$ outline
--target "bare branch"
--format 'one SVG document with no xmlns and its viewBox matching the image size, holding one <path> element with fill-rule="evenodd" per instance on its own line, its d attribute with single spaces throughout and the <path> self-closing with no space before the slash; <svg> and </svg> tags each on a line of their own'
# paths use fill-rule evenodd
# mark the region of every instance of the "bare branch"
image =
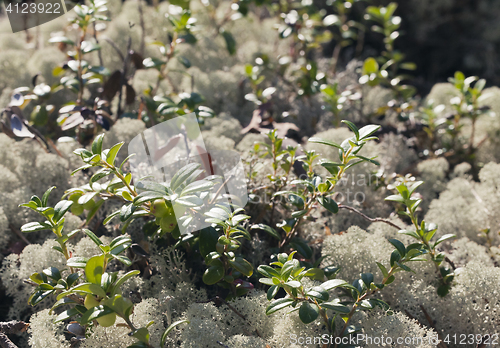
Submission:
<svg viewBox="0 0 500 348">
<path fill-rule="evenodd" d="M 13 232 L 23 240 L 27 245 L 31 244 L 22 233 L 21 231 L 20 231 L 11 224 L 9 224 L 9 227 L 11 230 Z"/>
<path fill-rule="evenodd" d="M 120 58 L 122 61 L 123 63 L 125 60 L 125 58 L 119 47 L 118 47 L 116 43 L 109 38 L 107 37 L 103 37 L 103 39 L 111 45 L 115 50 L 118 54 Z"/>
<path fill-rule="evenodd" d="M 18 348 L 4 333 L 0 333 L 0 347 L 5 348 Z"/>
<path fill-rule="evenodd" d="M 424 305 L 420 305 L 420 307 L 425 316 L 427 321 L 428 321 L 430 327 L 432 328 L 437 332 L 438 332 L 436 328 L 432 319 L 428 313 L 423 306 Z M 447 346 L 442 339 L 438 333 L 438 338 L 440 341 L 440 343 L 436 346 L 439 348 L 447 348 Z"/>
<path fill-rule="evenodd" d="M 10 321 L 8 322 L 0 322 L 0 330 L 2 333 L 9 334 L 18 333 L 26 331 L 29 325 L 29 324 L 26 323 L 22 321 Z"/>
<path fill-rule="evenodd" d="M 381 218 L 371 218 L 366 215 L 360 211 L 353 207 L 348 206 L 339 204 L 339 206 L 338 204 L 339 209 L 346 209 L 356 213 L 357 214 L 361 216 L 365 219 L 371 222 L 382 222 L 387 224 L 399 230 L 402 230 L 403 228 L 395 224 L 389 220 Z"/>
</svg>

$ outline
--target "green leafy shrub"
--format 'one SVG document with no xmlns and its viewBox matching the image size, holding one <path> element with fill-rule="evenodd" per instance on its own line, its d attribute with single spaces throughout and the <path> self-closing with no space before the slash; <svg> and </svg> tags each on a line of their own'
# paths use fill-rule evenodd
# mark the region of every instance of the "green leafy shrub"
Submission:
<svg viewBox="0 0 500 348">
<path fill-rule="evenodd" d="M 400 50 L 404 43 L 398 39 L 405 5 L 370 6 L 362 1 L 307 2 L 233 1 L 119 2 L 92 2 L 76 7 L 69 26 L 59 19 L 47 24 L 45 30 L 0 38 L 6 57 L 23 59 L 5 61 L 0 101 L 7 109 L 1 120 L 0 151 L 0 248 L 3 255 L 0 278 L 12 305 L 5 305 L 5 318 L 30 320 L 30 338 L 20 337 L 18 347 L 50 347 L 319 347 L 320 342 L 294 343 L 293 337 L 351 338 L 358 334 L 447 338 L 458 332 L 478 336 L 498 334 L 496 287 L 499 255 L 496 210 L 498 203 L 498 121 L 497 88 L 484 88 L 486 81 L 457 72 L 448 84 L 437 84 L 426 98 L 417 96 L 406 71 L 415 69 Z M 220 202 L 222 194 L 211 191 L 223 178 L 205 176 L 197 165 L 181 166 L 170 181 L 158 182 L 132 176 L 127 156 L 121 148 L 149 126 L 192 112 L 196 115 L 207 149 L 238 149 L 245 165 L 250 203 L 243 207 Z M 181 228 L 196 221 L 207 221 L 210 227 L 184 234 Z M 433 342 L 407 346 L 435 347 Z M 202 210 L 207 203 L 216 204 L 209 210 Z M 189 135 L 178 136 L 189 144 Z"/>
</svg>

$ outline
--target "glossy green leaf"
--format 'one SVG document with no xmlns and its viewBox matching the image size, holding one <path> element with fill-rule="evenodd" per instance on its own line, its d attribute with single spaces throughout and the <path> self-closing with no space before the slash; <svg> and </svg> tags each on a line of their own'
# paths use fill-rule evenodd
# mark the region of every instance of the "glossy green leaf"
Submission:
<svg viewBox="0 0 500 348">
<path fill-rule="evenodd" d="M 103 305 L 108 307 L 114 311 L 118 315 L 125 318 L 130 315 L 134 305 L 132 301 L 128 298 L 118 294 L 116 294 L 111 297 L 106 299 L 102 303 Z"/>
<path fill-rule="evenodd" d="M 116 216 L 120 214 L 120 210 L 114 212 L 109 215 L 104 219 L 103 224 L 104 225 L 108 224 L 109 222 L 110 221 Z"/>
<path fill-rule="evenodd" d="M 28 303 L 33 306 L 34 306 L 39 303 L 47 297 L 51 295 L 56 290 L 40 290 L 32 293 L 28 300 Z"/>
<path fill-rule="evenodd" d="M 398 195 L 391 195 L 385 198 L 386 201 L 392 201 L 402 203 L 406 202 L 405 201 L 405 200 L 402 196 Z"/>
<path fill-rule="evenodd" d="M 114 313 L 114 311 L 110 308 L 106 306 L 100 305 L 99 306 L 93 307 L 88 310 L 81 318 L 80 321 L 82 325 L 85 325 L 94 320 L 109 314 Z"/>
<path fill-rule="evenodd" d="M 236 52 L 236 41 L 231 33 L 225 30 L 221 30 L 221 34 L 223 37 L 225 41 L 226 45 L 226 47 L 230 55 L 234 55 Z"/>
<path fill-rule="evenodd" d="M 75 315 L 80 314 L 80 312 L 79 310 L 75 308 L 71 308 L 71 309 L 66 310 L 61 313 L 55 318 L 54 323 L 60 322 L 66 320 Z"/>
<path fill-rule="evenodd" d="M 85 268 L 87 263 L 88 259 L 83 257 L 71 257 L 71 258 L 67 260 L 67 265 L 68 267 L 81 268 Z"/>
<path fill-rule="evenodd" d="M 102 241 L 91 231 L 87 229 L 82 229 L 83 232 L 98 246 L 103 245 Z"/>
<path fill-rule="evenodd" d="M 101 283 L 102 274 L 104 273 L 105 255 L 99 255 L 91 257 L 87 262 L 85 269 L 85 274 L 87 281 L 96 284 L 100 285 Z"/>
<path fill-rule="evenodd" d="M 380 129 L 382 127 L 379 125 L 368 125 L 359 129 L 359 139 L 362 140 L 363 140 L 369 137 Z"/>
<path fill-rule="evenodd" d="M 307 242 L 302 239 L 298 238 L 294 238 L 290 240 L 290 245 L 298 252 L 307 259 L 308 259 L 312 258 L 313 252 L 311 248 L 308 244 Z"/>
<path fill-rule="evenodd" d="M 111 165 L 114 165 L 115 160 L 118 153 L 122 146 L 123 146 L 124 142 L 119 142 L 121 143 L 116 144 L 112 147 L 110 149 L 106 156 L 106 162 Z"/>
<path fill-rule="evenodd" d="M 269 315 L 276 312 L 277 311 L 287 307 L 291 305 L 294 301 L 293 299 L 289 298 L 283 298 L 272 301 L 270 304 L 266 309 L 266 315 Z"/>
<path fill-rule="evenodd" d="M 56 188 L 56 186 L 52 186 L 44 193 L 42 197 L 41 202 L 42 207 L 46 207 L 47 205 L 49 196 L 52 191 L 52 190 Z"/>
<path fill-rule="evenodd" d="M 128 272 L 116 281 L 116 282 L 113 287 L 112 293 L 115 294 L 117 293 L 121 286 L 123 284 L 128 280 L 133 277 L 140 274 L 140 271 L 138 270 L 134 270 L 129 272 Z"/>
<path fill-rule="evenodd" d="M 144 327 L 142 327 L 131 332 L 129 335 L 136 338 L 137 339 L 141 342 L 147 344 L 149 343 L 150 335 L 148 329 Z"/>
<path fill-rule="evenodd" d="M 316 298 L 317 299 L 321 301 L 326 301 L 329 299 L 329 295 L 327 291 L 325 289 L 320 286 L 316 286 L 307 291 L 307 296 Z"/>
<path fill-rule="evenodd" d="M 210 190 L 214 185 L 214 183 L 210 181 L 206 180 L 199 180 L 194 182 L 193 182 L 186 186 L 182 191 L 180 195 L 181 197 L 190 194 L 198 192 Z"/>
<path fill-rule="evenodd" d="M 335 301 L 321 303 L 321 307 L 333 310 L 333 311 L 341 313 L 348 314 L 350 311 L 349 307 L 348 307 L 344 305 L 340 304 L 340 300 L 336 299 L 338 300 L 333 300 Z"/>
<path fill-rule="evenodd" d="M 328 291 L 338 287 L 342 287 L 349 284 L 345 281 L 340 279 L 331 279 L 333 280 L 329 280 L 320 285 L 322 288 Z"/>
<path fill-rule="evenodd" d="M 224 267 L 222 261 L 221 261 L 217 259 L 213 261 L 203 275 L 203 282 L 208 285 L 212 285 L 218 282 L 223 278 L 224 274 Z"/>
<path fill-rule="evenodd" d="M 262 230 L 266 232 L 273 237 L 279 240 L 281 240 L 281 237 L 279 233 L 271 227 L 265 224 L 253 224 L 250 229 L 255 230 L 253 229 L 258 229 Z"/>
<path fill-rule="evenodd" d="M 270 278 L 275 277 L 280 277 L 280 273 L 275 269 L 269 266 L 265 265 L 260 265 L 257 269 L 257 271 L 266 277 Z"/>
<path fill-rule="evenodd" d="M 86 224 L 88 225 L 89 223 L 97 213 L 102 205 L 103 205 L 105 201 L 102 199 L 95 203 L 93 207 L 88 213 L 86 219 Z"/>
<path fill-rule="evenodd" d="M 277 285 L 273 285 L 268 289 L 267 294 L 267 298 L 269 301 L 273 299 L 276 295 L 278 293 L 279 287 Z"/>
<path fill-rule="evenodd" d="M 330 141 L 315 137 L 313 137 L 309 139 L 308 142 L 313 143 L 317 143 L 329 146 L 335 147 L 343 151 L 345 150 L 340 146 L 340 145 Z"/>
<path fill-rule="evenodd" d="M 330 212 L 334 214 L 337 214 L 339 209 L 337 204 L 334 199 L 330 197 L 319 196 L 318 195 L 317 200 L 321 205 L 322 206 Z"/>
<path fill-rule="evenodd" d="M 357 140 L 359 141 L 360 140 L 360 136 L 359 131 L 356 125 L 353 123 L 347 120 L 342 120 L 341 122 L 345 124 L 355 133 L 356 139 Z"/>
<path fill-rule="evenodd" d="M 399 261 L 401 259 L 401 255 L 399 251 L 396 249 L 391 253 L 390 262 L 391 267 L 394 266 L 395 262 Z"/>
<path fill-rule="evenodd" d="M 176 327 L 180 325 L 185 323 L 187 324 L 191 323 L 187 320 L 179 320 L 174 322 L 163 332 L 160 343 L 161 344 L 161 348 L 164 348 L 166 340 L 167 337 L 172 330 Z"/>
<path fill-rule="evenodd" d="M 363 74 L 368 75 L 372 74 L 373 73 L 377 73 L 379 70 L 379 65 L 375 59 L 371 57 L 365 60 L 363 66 Z"/>
<path fill-rule="evenodd" d="M 49 267 L 51 268 L 44 269 L 43 272 L 47 277 L 51 278 L 56 281 L 60 280 L 61 278 L 61 274 L 59 270 L 55 267 Z"/>
<path fill-rule="evenodd" d="M 73 305 L 78 303 L 72 299 L 68 298 L 69 297 L 64 297 L 55 303 L 51 308 L 49 312 L 49 314 L 52 314 L 53 310 L 61 306 L 69 304 Z"/>
<path fill-rule="evenodd" d="M 48 224 L 43 222 L 29 222 L 31 223 L 24 224 L 21 228 L 21 232 L 25 233 L 29 233 L 38 231 L 43 230 L 49 229 L 53 228 Z"/>
<path fill-rule="evenodd" d="M 404 257 L 406 254 L 406 249 L 403 243 L 398 240 L 394 239 L 389 239 L 389 242 L 397 249 L 401 256 L 402 257 Z"/>
<path fill-rule="evenodd" d="M 248 262 L 248 261 L 241 257 L 237 257 L 233 260 L 229 260 L 230 265 L 236 269 L 238 271 L 248 277 L 252 276 L 253 272 L 253 268 L 252 264 Z"/>
<path fill-rule="evenodd" d="M 454 234 L 446 234 L 442 236 L 434 243 L 433 249 L 434 248 L 441 243 L 449 239 L 455 238 L 457 236 Z"/>
<path fill-rule="evenodd" d="M 386 277 L 388 276 L 388 272 L 385 266 L 378 262 L 376 262 L 379 268 L 382 272 L 383 276 Z"/>
<path fill-rule="evenodd" d="M 58 222 L 71 207 L 72 206 L 74 202 L 69 200 L 62 200 L 55 205 L 53 218 L 54 222 Z"/>
<path fill-rule="evenodd" d="M 188 177 L 200 167 L 200 164 L 196 163 L 192 163 L 185 166 L 178 171 L 172 178 L 171 183 L 170 181 L 170 186 L 173 191 L 176 191 L 182 183 L 184 183 Z"/>
<path fill-rule="evenodd" d="M 95 155 L 101 155 L 102 151 L 102 145 L 103 139 L 105 134 L 103 133 L 96 136 L 92 144 L 92 153 Z"/>
<path fill-rule="evenodd" d="M 101 287 L 100 285 L 89 283 L 82 283 L 72 288 L 67 291 L 61 293 L 57 296 L 57 300 L 59 300 L 71 293 L 78 293 L 93 294 L 102 297 L 106 297 L 106 293 L 105 292 Z"/>
<path fill-rule="evenodd" d="M 211 252 L 215 251 L 218 238 L 219 237 L 217 232 L 214 228 L 210 227 L 200 230 L 199 237 L 199 244 L 200 254 L 204 257 L 205 257 Z"/>
<path fill-rule="evenodd" d="M 300 307 L 299 310 L 299 317 L 304 324 L 308 324 L 312 322 L 318 318 L 319 314 L 319 309 L 317 305 L 309 303 L 310 302 L 303 302 Z"/>
<path fill-rule="evenodd" d="M 379 165 L 381 164 L 373 158 L 368 158 L 360 155 L 356 155 L 356 157 L 363 160 L 364 161 L 369 162 L 378 166 Z"/>
<path fill-rule="evenodd" d="M 94 174 L 91 178 L 89 183 L 91 188 L 92 188 L 92 185 L 99 180 L 111 174 L 113 174 L 112 173 L 111 169 L 106 168 L 102 168 Z"/>
<path fill-rule="evenodd" d="M 317 268 L 311 268 L 306 271 L 305 276 L 310 278 L 314 280 L 323 281 L 325 276 L 325 272 L 323 269 Z"/>
</svg>

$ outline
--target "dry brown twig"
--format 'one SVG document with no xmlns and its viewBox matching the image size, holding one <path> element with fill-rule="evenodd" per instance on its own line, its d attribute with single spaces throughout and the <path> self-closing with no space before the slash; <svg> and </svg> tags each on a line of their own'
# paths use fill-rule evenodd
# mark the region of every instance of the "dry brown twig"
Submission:
<svg viewBox="0 0 500 348">
<path fill-rule="evenodd" d="M 11 224 L 9 224 L 9 227 L 11 230 L 13 232 L 19 237 L 23 240 L 23 242 L 27 244 L 27 245 L 31 244 L 22 233 L 21 231 L 20 231 Z"/>
<path fill-rule="evenodd" d="M 424 305 L 420 305 L 420 307 L 425 316 L 427 321 L 428 321 L 430 327 L 433 328 L 437 333 L 437 330 L 434 324 L 434 322 L 428 313 L 423 306 Z M 438 332 L 439 345 L 438 343 L 437 347 L 440 348 L 447 348 L 447 346 L 442 339 L 441 334 L 440 336 Z"/>
<path fill-rule="evenodd" d="M 7 334 L 20 333 L 26 331 L 29 325 L 22 321 L 11 321 L 9 322 L 0 322 L 0 347 L 5 348 L 19 348 L 8 338 Z"/>
<path fill-rule="evenodd" d="M 338 204 L 338 208 L 341 209 L 346 209 L 351 211 L 361 216 L 365 219 L 371 222 L 382 222 L 387 224 L 399 230 L 400 230 L 404 229 L 389 220 L 381 218 L 371 218 L 366 215 L 360 211 L 353 207 L 340 204 Z"/>
</svg>

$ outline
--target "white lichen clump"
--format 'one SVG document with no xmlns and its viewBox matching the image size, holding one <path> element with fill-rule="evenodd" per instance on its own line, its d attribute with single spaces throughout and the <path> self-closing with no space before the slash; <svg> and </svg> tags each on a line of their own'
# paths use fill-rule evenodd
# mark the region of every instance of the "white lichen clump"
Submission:
<svg viewBox="0 0 500 348">
<path fill-rule="evenodd" d="M 49 267 L 56 267 L 63 270 L 65 264 L 65 260 L 62 254 L 51 249 L 58 244 L 53 240 L 47 240 L 43 245 L 37 244 L 27 245 L 20 255 L 13 253 L 4 258 L 0 272 L 0 279 L 6 288 L 6 292 L 8 296 L 12 297 L 13 303 L 9 310 L 8 317 L 14 319 L 26 319 L 31 313 L 40 309 L 49 307 L 55 302 L 55 298 L 48 298 L 44 301 L 40 303 L 36 309 L 30 306 L 27 302 L 30 295 L 33 289 L 31 285 L 24 283 L 24 280 L 29 278 L 34 272 L 40 272 Z"/>
<path fill-rule="evenodd" d="M 39 311 L 31 317 L 29 324 L 30 324 L 29 329 L 30 334 L 29 343 L 31 348 L 52 348 L 54 347 L 67 348 L 71 347 L 70 342 L 67 342 L 63 333 L 64 329 L 64 323 L 53 323 L 55 315 L 49 315 L 49 309 L 45 309 Z"/>
</svg>

